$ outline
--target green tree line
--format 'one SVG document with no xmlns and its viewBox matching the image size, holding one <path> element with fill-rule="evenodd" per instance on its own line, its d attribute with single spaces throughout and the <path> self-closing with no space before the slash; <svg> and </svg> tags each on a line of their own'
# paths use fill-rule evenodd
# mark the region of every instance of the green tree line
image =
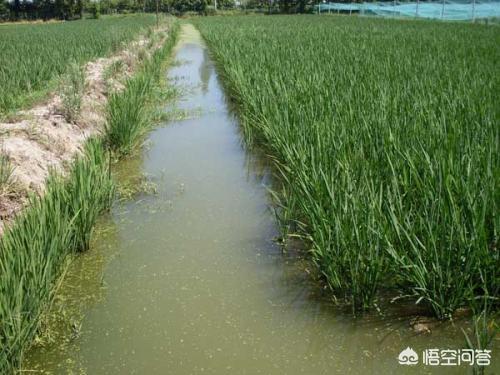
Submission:
<svg viewBox="0 0 500 375">
<path fill-rule="evenodd" d="M 157 7 L 156 0 L 0 0 L 0 21 L 36 20 L 40 19 L 44 20 L 53 19 L 70 20 L 83 18 L 87 14 L 97 19 L 101 14 L 129 13 L 144 12 L 155 12 Z M 237 8 L 243 11 L 247 10 L 265 13 L 306 13 L 311 11 L 314 4 L 322 0 L 158 0 L 158 10 L 165 13 L 180 14 L 191 12 L 208 15 L 215 14 L 215 10 L 228 10 Z"/>
<path fill-rule="evenodd" d="M 157 7 L 156 0 L 101 0 L 99 1 L 87 0 L 0 0 L 0 21 L 36 20 L 40 19 L 44 20 L 53 19 L 70 20 L 83 18 L 86 13 L 96 18 L 101 14 L 131 13 L 140 12 L 155 12 Z M 158 0 L 158 9 L 160 12 L 173 13 L 179 13 L 192 12 L 205 13 L 215 6 L 214 0 Z M 235 7 L 235 0 L 217 0 L 217 9 L 231 9 Z"/>
</svg>

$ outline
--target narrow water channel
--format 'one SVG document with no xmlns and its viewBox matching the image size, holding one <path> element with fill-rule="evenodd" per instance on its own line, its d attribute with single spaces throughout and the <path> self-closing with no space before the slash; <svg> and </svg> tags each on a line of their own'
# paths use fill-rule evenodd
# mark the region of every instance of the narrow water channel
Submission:
<svg viewBox="0 0 500 375">
<path fill-rule="evenodd" d="M 465 345 L 457 328 L 448 325 L 430 335 L 416 335 L 409 327 L 407 321 L 376 315 L 354 319 L 351 315 L 337 311 L 330 299 L 320 294 L 306 272 L 308 264 L 293 254 L 286 254 L 272 241 L 278 232 L 269 204 L 266 186 L 269 182 L 269 171 L 264 161 L 243 148 L 237 121 L 229 109 L 213 63 L 197 31 L 191 25 L 185 25 L 175 52 L 176 63 L 168 72 L 169 80 L 187 89 L 177 106 L 197 113 L 195 117 L 166 124 L 150 134 L 151 145 L 141 156 L 125 165 L 124 174 L 146 173 L 157 185 L 157 194 L 142 194 L 113 208 L 111 215 L 100 223 L 93 250 L 75 260 L 61 289 L 67 300 L 83 310 L 83 321 L 74 323 L 74 334 L 62 344 L 57 338 L 28 353 L 25 368 L 49 373 L 124 374 L 325 374 L 464 373 L 464 368 L 426 368 L 419 366 L 402 368 L 397 361 L 398 353 L 408 346 L 420 351 L 427 348 L 458 349 Z"/>
</svg>

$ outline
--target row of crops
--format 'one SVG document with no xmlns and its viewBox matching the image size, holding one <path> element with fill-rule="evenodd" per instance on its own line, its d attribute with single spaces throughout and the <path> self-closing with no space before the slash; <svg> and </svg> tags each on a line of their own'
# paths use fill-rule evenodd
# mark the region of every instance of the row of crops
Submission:
<svg viewBox="0 0 500 375">
<path fill-rule="evenodd" d="M 283 185 L 276 194 L 283 232 L 298 232 L 310 241 L 312 259 L 337 297 L 344 298 L 357 309 L 372 307 L 384 290 L 403 295 L 428 307 L 439 318 L 449 317 L 460 307 L 480 308 L 497 304 L 500 284 L 498 239 L 499 229 L 500 136 L 500 34 L 496 27 L 340 17 L 297 16 L 205 18 L 195 21 L 211 49 L 228 86 L 238 103 L 245 134 L 249 140 L 264 147 L 275 160 Z"/>
<path fill-rule="evenodd" d="M 155 17 L 151 15 L 137 15 L 114 17 L 108 17 L 98 20 L 88 20 L 40 25 L 33 25 L 25 24 L 0 26 L 0 114 L 19 108 L 44 94 L 51 80 L 64 72 L 71 61 L 82 63 L 113 51 L 119 49 L 122 43 L 131 40 L 140 30 L 155 24 Z"/>
</svg>

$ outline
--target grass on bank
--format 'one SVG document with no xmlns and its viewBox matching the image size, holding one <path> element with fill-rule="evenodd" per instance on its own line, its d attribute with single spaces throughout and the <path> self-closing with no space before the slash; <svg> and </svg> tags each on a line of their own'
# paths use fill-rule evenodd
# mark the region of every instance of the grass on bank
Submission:
<svg viewBox="0 0 500 375">
<path fill-rule="evenodd" d="M 466 306 L 480 309 L 485 298 L 496 309 L 500 290 L 498 238 L 500 229 L 499 200 L 500 172 L 500 80 L 500 35 L 497 28 L 478 25 L 340 17 L 301 16 L 259 17 L 198 18 L 194 21 L 211 48 L 227 86 L 238 103 L 245 135 L 266 148 L 275 160 L 283 185 L 276 193 L 280 204 L 278 214 L 284 221 L 281 226 L 298 232 L 311 241 L 311 256 L 336 296 L 344 298 L 357 310 L 370 307 L 377 301 L 379 289 L 400 289 L 404 295 L 426 305 L 439 318 L 450 317 L 457 308 Z"/>
<path fill-rule="evenodd" d="M 13 168 L 6 154 L 2 150 L 0 153 L 0 196 L 7 188 L 11 181 L 12 174 L 13 172 Z"/>
<path fill-rule="evenodd" d="M 65 259 L 70 252 L 83 251 L 88 249 L 94 225 L 100 213 L 109 208 L 114 198 L 115 187 L 110 174 L 112 152 L 110 148 L 116 151 L 115 155 L 121 156 L 132 151 L 151 124 L 141 119 L 120 114 L 119 110 L 130 111 L 129 107 L 113 107 L 110 100 L 108 111 L 125 120 L 117 130 L 113 127 L 112 116 L 108 114 L 109 124 L 103 139 L 91 139 L 87 141 L 83 155 L 74 161 L 70 174 L 65 178 L 52 173 L 48 180 L 44 197 L 31 196 L 27 207 L 0 240 L 0 373 L 5 374 L 15 373 L 21 365 L 24 350 L 29 346 L 37 331 L 40 318 L 52 299 L 53 287 L 60 276 Z M 158 83 L 164 62 L 176 39 L 177 25 L 175 21 L 170 20 L 171 24 L 167 41 L 143 65 L 137 74 L 128 81 L 124 92 L 113 94 L 113 101 L 120 103 L 121 97 L 133 96 L 141 99 L 136 101 L 124 100 L 127 104 L 141 108 L 146 119 L 154 119 L 155 106 L 160 96 Z M 133 83 L 148 81 L 148 87 Z M 133 132 L 126 125 L 135 126 Z M 119 135 L 123 131 L 127 136 Z"/>
<path fill-rule="evenodd" d="M 71 123 L 75 123 L 79 116 L 81 111 L 82 99 L 84 94 L 86 82 L 85 72 L 83 67 L 74 62 L 71 62 L 68 67 L 67 72 L 62 77 L 60 87 L 62 106 L 62 113 L 66 120 Z"/>
</svg>

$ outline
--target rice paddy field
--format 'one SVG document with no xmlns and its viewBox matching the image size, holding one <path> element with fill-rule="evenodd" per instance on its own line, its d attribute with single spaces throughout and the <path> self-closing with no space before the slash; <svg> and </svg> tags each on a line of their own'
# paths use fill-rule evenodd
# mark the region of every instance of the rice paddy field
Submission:
<svg viewBox="0 0 500 375">
<path fill-rule="evenodd" d="M 84 20 L 71 22 L 51 23 L 42 25 L 38 24 L 0 25 L 0 115 L 30 104 L 34 100 L 40 99 L 50 88 L 54 88 L 51 82 L 66 71 L 67 66 L 72 62 L 80 64 L 108 54 L 119 49 L 125 43 L 132 39 L 142 30 L 155 24 L 155 16 L 148 14 L 108 17 L 97 20 Z"/>
<path fill-rule="evenodd" d="M 309 243 L 311 257 L 336 298 L 352 305 L 354 312 L 376 306 L 381 292 L 418 302 L 439 318 L 451 317 L 460 308 L 482 309 L 485 305 L 497 307 L 500 287 L 498 239 L 500 227 L 499 209 L 500 155 L 499 149 L 500 90 L 500 33 L 498 28 L 456 23 L 414 22 L 348 17 L 292 16 L 250 17 L 205 17 L 194 21 L 211 49 L 227 88 L 236 102 L 246 137 L 252 144 L 263 148 L 275 162 L 282 185 L 275 191 L 276 209 L 284 235 L 299 235 Z"/>
<path fill-rule="evenodd" d="M 0 158 L 0 278 L 0 373 L 81 373 L 199 373 L 400 373 L 402 361 L 431 347 L 497 351 L 500 286 L 499 219 L 500 194 L 500 28 L 489 25 L 311 15 L 200 17 L 180 22 L 169 16 L 155 29 L 155 16 L 143 14 L 47 24 L 0 25 L 0 116 L 12 119 L 2 124 Z M 46 162 L 47 177 L 41 191 L 33 181 L 22 186 L 22 169 Z M 120 51 L 100 66 L 96 77 L 82 68 L 84 63 Z M 18 112 L 51 94 L 43 113 Z M 3 213 L 14 198 L 23 202 L 10 217 Z M 486 364 L 469 364 L 472 372 L 483 373 Z M 54 155 L 65 158 L 58 171 Z M 143 34 L 145 43 L 128 43 Z M 78 140 L 74 150 L 68 147 L 72 137 Z M 406 373 L 421 373 L 421 366 Z"/>
</svg>

